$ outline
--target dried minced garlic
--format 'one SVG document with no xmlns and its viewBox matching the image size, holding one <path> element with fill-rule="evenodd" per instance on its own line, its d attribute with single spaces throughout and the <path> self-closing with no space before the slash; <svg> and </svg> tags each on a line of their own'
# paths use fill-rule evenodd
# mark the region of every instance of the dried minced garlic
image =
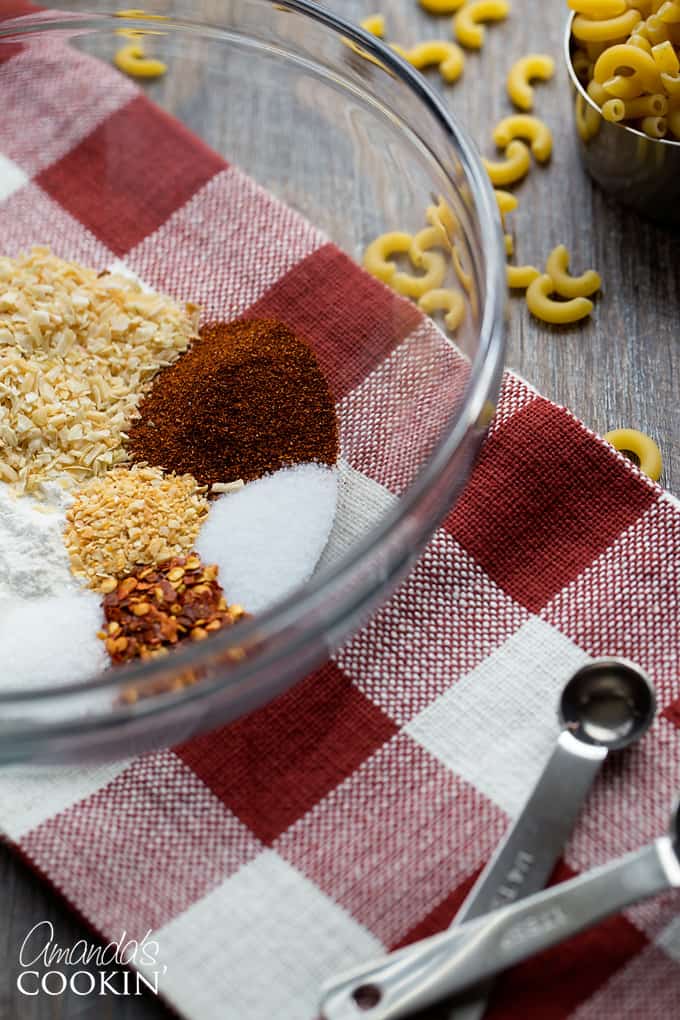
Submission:
<svg viewBox="0 0 680 1020">
<path fill-rule="evenodd" d="M 191 551 L 208 509 L 206 490 L 190 475 L 164 474 L 161 469 L 144 465 L 116 467 L 101 478 L 93 479 L 74 493 L 74 502 L 67 512 L 64 539 L 74 575 L 85 579 L 91 587 L 106 592 L 116 588 L 116 578 L 127 576 L 138 566 L 156 564 Z"/>
<path fill-rule="evenodd" d="M 57 477 L 70 489 L 126 460 L 123 439 L 146 387 L 158 370 L 174 362 L 196 336 L 198 308 L 188 305 L 185 309 L 166 296 L 145 292 L 136 281 L 114 274 L 97 275 L 97 271 L 55 257 L 48 248 L 34 247 L 30 254 L 0 259 L 0 479 L 21 492 L 40 492 L 43 481 Z"/>
</svg>

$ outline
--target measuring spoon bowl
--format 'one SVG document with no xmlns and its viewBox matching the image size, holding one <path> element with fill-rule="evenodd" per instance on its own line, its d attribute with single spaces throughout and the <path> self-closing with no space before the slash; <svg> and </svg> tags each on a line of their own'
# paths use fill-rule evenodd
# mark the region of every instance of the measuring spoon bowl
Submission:
<svg viewBox="0 0 680 1020">
<path fill-rule="evenodd" d="M 602 658 L 589 663 L 577 671 L 565 687 L 560 702 L 559 714 L 562 725 L 579 741 L 611 750 L 621 750 L 639 739 L 651 725 L 656 709 L 656 699 L 652 683 L 644 671 L 634 663 L 622 658 Z"/>
</svg>

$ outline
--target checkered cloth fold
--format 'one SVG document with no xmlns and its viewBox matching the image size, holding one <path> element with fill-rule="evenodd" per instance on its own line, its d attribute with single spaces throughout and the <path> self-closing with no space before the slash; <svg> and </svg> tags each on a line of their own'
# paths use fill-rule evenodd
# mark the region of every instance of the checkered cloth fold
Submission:
<svg viewBox="0 0 680 1020">
<path fill-rule="evenodd" d="M 109 765 L 0 773 L 0 828 L 7 839 L 105 940 L 153 932 L 162 953 L 161 995 L 189 1020 L 314 1020 L 321 981 L 346 966 L 446 926 L 540 772 L 558 733 L 554 707 L 566 676 L 590 657 L 619 653 L 639 662 L 654 677 L 661 711 L 645 741 L 607 765 L 565 850 L 557 879 L 572 875 L 644 843 L 663 831 L 680 779 L 678 652 L 680 645 L 680 510 L 677 503 L 576 420 L 508 372 L 493 427 L 470 484 L 399 591 L 329 663 L 257 714 L 176 748 Z M 201 302 L 208 315 L 280 315 L 312 340 L 338 398 L 343 431 L 344 479 L 363 506 L 381 514 L 407 484 L 412 467 L 385 456 L 391 403 L 415 346 L 430 344 L 443 379 L 456 375 L 450 347 L 416 310 L 371 279 L 314 228 L 149 103 L 132 83 L 80 53 L 49 52 L 49 43 L 39 53 L 16 46 L 2 48 L 3 116 L 0 126 L 0 250 L 12 254 L 33 242 L 49 242 L 57 254 L 100 267 L 121 260 L 154 287 Z M 675 895 L 636 907 L 501 978 L 489 1016 L 495 1020 L 639 1020 L 680 1015 L 680 928 Z M 165 181 L 154 202 L 137 200 L 140 173 Z M 367 443 L 359 432 L 367 419 L 375 423 L 379 442 Z M 135 152 L 107 144 L 130 133 Z"/>
</svg>

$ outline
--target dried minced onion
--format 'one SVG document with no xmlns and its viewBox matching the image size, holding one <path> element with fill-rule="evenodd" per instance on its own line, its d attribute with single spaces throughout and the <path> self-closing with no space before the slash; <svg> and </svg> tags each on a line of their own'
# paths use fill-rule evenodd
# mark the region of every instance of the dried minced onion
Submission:
<svg viewBox="0 0 680 1020">
<path fill-rule="evenodd" d="M 43 481 L 58 477 L 71 489 L 127 459 L 122 440 L 147 386 L 159 369 L 174 362 L 196 336 L 198 308 L 188 304 L 185 309 L 168 297 L 144 291 L 136 281 L 116 274 L 97 275 L 96 271 L 55 257 L 47 247 L 36 247 L 17 258 L 0 258 L 0 479 L 19 491 L 40 493 Z"/>
</svg>

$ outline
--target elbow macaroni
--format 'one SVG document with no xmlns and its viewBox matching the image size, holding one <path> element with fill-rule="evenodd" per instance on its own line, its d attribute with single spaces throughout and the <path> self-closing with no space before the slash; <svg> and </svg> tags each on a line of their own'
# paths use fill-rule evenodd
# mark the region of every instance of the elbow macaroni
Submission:
<svg viewBox="0 0 680 1020">
<path fill-rule="evenodd" d="M 436 15 L 442 15 L 453 14 L 462 7 L 466 0 L 419 0 L 421 6 L 429 13 Z"/>
<path fill-rule="evenodd" d="M 616 450 L 622 453 L 632 453 L 637 457 L 640 470 L 654 481 L 658 481 L 661 476 L 663 468 L 663 462 L 661 452 L 655 441 L 650 436 L 633 429 L 623 428 L 610 431 L 604 437 L 605 441 L 609 442 Z"/>
<path fill-rule="evenodd" d="M 421 267 L 425 270 L 424 275 L 417 277 L 398 270 L 396 264 L 389 259 L 392 254 L 409 254 L 413 240 L 410 234 L 402 232 L 390 232 L 380 236 L 367 247 L 364 257 L 364 266 L 367 271 L 390 286 L 405 297 L 419 298 L 429 290 L 440 288 L 446 275 L 446 263 L 444 258 L 439 252 L 421 251 Z"/>
<path fill-rule="evenodd" d="M 628 6 L 625 0 L 568 0 L 568 7 L 578 14 L 583 15 L 589 18 L 603 18 L 601 19 L 616 17 L 625 12 Z"/>
<path fill-rule="evenodd" d="M 505 148 L 514 140 L 518 138 L 527 140 L 531 142 L 531 151 L 538 162 L 546 162 L 551 156 L 553 144 L 552 133 L 544 122 L 533 116 L 525 114 L 516 114 L 503 119 L 494 130 L 493 140 L 499 148 Z"/>
<path fill-rule="evenodd" d="M 448 248 L 448 240 L 445 236 L 441 226 L 431 226 L 422 230 L 413 237 L 409 250 L 409 256 L 413 264 L 417 268 L 422 268 L 424 265 L 425 254 L 433 248 Z"/>
<path fill-rule="evenodd" d="M 531 265 L 517 266 L 507 265 L 507 282 L 509 289 L 522 290 L 526 290 L 532 283 L 536 279 L 541 275 L 539 270 Z"/>
<path fill-rule="evenodd" d="M 593 270 L 589 270 L 577 277 L 571 276 L 568 271 L 570 260 L 569 252 L 564 245 L 559 245 L 549 255 L 546 265 L 546 273 L 552 280 L 555 290 L 561 297 L 569 299 L 591 296 L 601 288 L 602 283 L 600 275 Z"/>
<path fill-rule="evenodd" d="M 507 147 L 504 161 L 490 161 L 483 158 L 483 162 L 492 183 L 496 187 L 504 187 L 515 183 L 524 178 L 531 168 L 531 157 L 529 149 L 522 141 L 514 140 Z"/>
<path fill-rule="evenodd" d="M 507 80 L 507 91 L 512 102 L 520 109 L 524 111 L 529 111 L 533 108 L 534 96 L 534 90 L 530 83 L 533 78 L 548 82 L 554 75 L 555 63 L 551 57 L 538 54 L 530 54 L 517 61 L 510 70 Z"/>
<path fill-rule="evenodd" d="M 631 34 L 641 21 L 640 12 L 634 9 L 629 9 L 619 16 L 604 20 L 593 20 L 579 14 L 573 20 L 572 31 L 574 38 L 582 42 L 593 42 L 598 43 L 616 40 Z"/>
<path fill-rule="evenodd" d="M 163 76 L 167 70 L 167 65 L 160 60 L 147 57 L 143 45 L 139 42 L 132 42 L 117 51 L 114 57 L 114 64 L 122 72 L 132 77 L 151 79 Z"/>
<path fill-rule="evenodd" d="M 519 202 L 515 195 L 507 191 L 496 189 L 495 194 L 496 200 L 502 217 L 514 211 L 518 208 Z"/>
<path fill-rule="evenodd" d="M 528 287 L 526 297 L 527 305 L 531 313 L 540 320 L 551 324 L 562 325 L 574 323 L 588 317 L 593 309 L 593 304 L 588 298 L 578 297 L 564 301 L 556 301 L 549 296 L 556 290 L 551 276 L 547 274 L 543 274 L 536 277 Z"/>
<path fill-rule="evenodd" d="M 510 6 L 507 0 L 473 0 L 460 9 L 454 18 L 453 26 L 455 36 L 460 44 L 471 49 L 481 49 L 483 45 L 485 36 L 485 29 L 479 22 L 504 20 L 509 14 Z"/>
<path fill-rule="evenodd" d="M 437 311 L 445 311 L 444 323 L 451 332 L 455 332 L 461 324 L 465 316 L 466 309 L 465 300 L 461 292 L 453 289 L 433 289 L 422 295 L 418 302 L 419 308 L 424 312 L 429 315 Z"/>
<path fill-rule="evenodd" d="M 455 43 L 445 40 L 435 40 L 421 43 L 408 50 L 393 43 L 392 48 L 416 68 L 420 70 L 429 66 L 436 64 L 443 79 L 450 84 L 459 79 L 464 69 L 464 55 L 461 49 Z"/>
<path fill-rule="evenodd" d="M 367 17 L 360 21 L 360 26 L 366 31 L 379 38 L 383 38 L 385 34 L 385 17 L 381 14 L 375 14 Z"/>
<path fill-rule="evenodd" d="M 449 205 L 443 197 L 440 197 L 437 205 L 428 206 L 426 212 L 426 219 L 430 225 L 439 229 L 446 242 L 446 246 L 450 249 L 452 242 L 459 230 L 459 225 L 457 217 Z"/>
</svg>

